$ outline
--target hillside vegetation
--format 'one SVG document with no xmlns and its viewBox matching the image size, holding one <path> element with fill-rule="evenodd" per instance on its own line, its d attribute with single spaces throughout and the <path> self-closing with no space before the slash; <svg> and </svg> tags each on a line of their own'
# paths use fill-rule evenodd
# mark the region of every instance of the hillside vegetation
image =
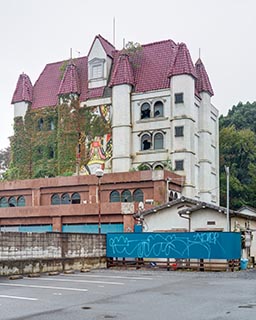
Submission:
<svg viewBox="0 0 256 320">
<path fill-rule="evenodd" d="M 223 116 L 220 117 L 220 191 L 221 205 L 226 206 L 226 179 L 225 166 L 230 167 L 230 207 L 233 209 L 237 209 L 245 204 L 256 208 L 256 199 L 255 195 L 256 187 L 256 102 L 251 103 L 247 102 L 246 104 L 240 103 L 232 108 L 225 117 Z"/>
</svg>

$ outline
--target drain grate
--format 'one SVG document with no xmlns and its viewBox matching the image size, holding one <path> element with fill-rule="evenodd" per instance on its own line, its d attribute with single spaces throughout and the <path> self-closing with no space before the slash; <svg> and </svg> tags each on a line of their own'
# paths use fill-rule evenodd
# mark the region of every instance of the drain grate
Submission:
<svg viewBox="0 0 256 320">
<path fill-rule="evenodd" d="M 110 315 L 106 315 L 105 314 L 104 319 L 112 319 L 116 318 L 116 316 Z"/>
</svg>

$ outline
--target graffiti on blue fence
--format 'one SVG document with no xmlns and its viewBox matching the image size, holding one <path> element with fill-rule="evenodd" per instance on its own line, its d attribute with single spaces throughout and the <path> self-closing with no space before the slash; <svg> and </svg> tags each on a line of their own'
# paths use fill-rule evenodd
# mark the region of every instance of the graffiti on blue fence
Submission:
<svg viewBox="0 0 256 320">
<path fill-rule="evenodd" d="M 130 233 L 108 234 L 107 237 L 107 257 L 160 258 L 175 258 L 220 259 L 236 259 L 240 258 L 241 238 L 240 233 L 222 232 L 191 232 L 187 233 Z"/>
</svg>

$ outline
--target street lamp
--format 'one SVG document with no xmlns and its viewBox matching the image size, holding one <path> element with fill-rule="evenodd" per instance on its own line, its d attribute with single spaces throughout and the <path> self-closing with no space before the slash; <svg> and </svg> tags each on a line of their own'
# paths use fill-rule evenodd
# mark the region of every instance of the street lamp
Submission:
<svg viewBox="0 0 256 320">
<path fill-rule="evenodd" d="M 225 170 L 227 179 L 226 184 L 227 182 L 227 206 L 226 204 L 227 208 L 227 231 L 230 232 L 230 225 L 229 210 L 229 167 L 225 166 Z"/>
<path fill-rule="evenodd" d="M 101 200 L 100 196 L 101 196 L 100 184 L 100 180 L 103 176 L 104 175 L 104 171 L 102 169 L 98 168 L 95 172 L 95 174 L 98 179 L 98 233 L 101 234 Z"/>
</svg>

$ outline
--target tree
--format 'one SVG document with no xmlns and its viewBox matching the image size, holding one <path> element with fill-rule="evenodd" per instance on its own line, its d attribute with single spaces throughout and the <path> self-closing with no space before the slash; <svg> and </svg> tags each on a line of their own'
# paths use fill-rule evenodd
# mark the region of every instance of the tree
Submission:
<svg viewBox="0 0 256 320">
<path fill-rule="evenodd" d="M 237 130 L 246 129 L 251 129 L 255 134 L 256 132 L 256 102 L 243 104 L 242 102 L 239 102 L 237 106 L 233 106 L 231 110 L 228 111 L 228 115 L 224 117 L 222 114 L 220 117 L 220 128 L 225 128 L 233 125 Z"/>
<path fill-rule="evenodd" d="M 256 163 L 256 135 L 251 129 L 245 129 L 237 130 L 233 124 L 232 126 L 225 127 L 220 130 L 220 196 L 222 205 L 226 205 L 226 179 L 225 166 L 230 167 L 230 207 L 233 209 L 237 209 L 243 205 L 255 205 L 256 201 L 254 199 L 254 192 L 256 184 L 256 168 L 254 164 Z M 240 119 L 242 124 L 243 119 Z"/>
<path fill-rule="evenodd" d="M 2 149 L 0 151 L 0 174 L 4 172 L 8 169 L 10 162 L 10 147 L 6 147 L 8 148 Z"/>
</svg>

